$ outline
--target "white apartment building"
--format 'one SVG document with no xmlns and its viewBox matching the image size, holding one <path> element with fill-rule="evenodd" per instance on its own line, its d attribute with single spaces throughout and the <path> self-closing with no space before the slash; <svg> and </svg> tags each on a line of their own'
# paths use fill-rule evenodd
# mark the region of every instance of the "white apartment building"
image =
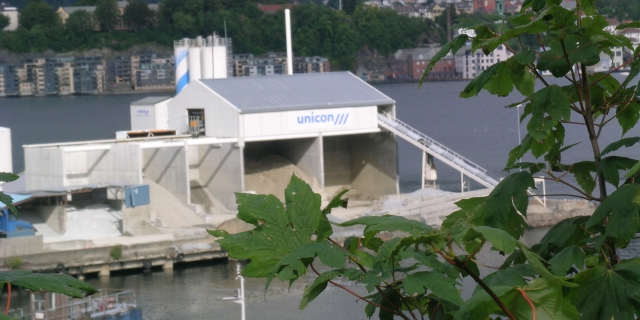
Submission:
<svg viewBox="0 0 640 320">
<path fill-rule="evenodd" d="M 2 29 L 4 31 L 15 31 L 18 27 L 18 23 L 19 13 L 16 7 L 9 6 L 8 4 L 0 2 L 0 14 L 1 14 L 8 17 L 9 19 L 9 25 Z"/>
<path fill-rule="evenodd" d="M 471 52 L 471 46 L 464 46 L 455 54 L 455 60 L 456 72 L 465 79 L 472 79 L 474 78 L 489 67 L 500 61 L 504 61 L 511 57 L 513 54 L 507 50 L 505 46 L 501 45 L 499 47 L 488 55 L 486 55 L 479 50 Z"/>
</svg>

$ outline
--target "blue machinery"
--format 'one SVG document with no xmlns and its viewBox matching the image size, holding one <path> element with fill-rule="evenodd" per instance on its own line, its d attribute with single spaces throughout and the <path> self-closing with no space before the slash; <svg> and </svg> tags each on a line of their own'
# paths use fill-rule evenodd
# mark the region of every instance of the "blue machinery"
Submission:
<svg viewBox="0 0 640 320">
<path fill-rule="evenodd" d="M 491 176 L 487 170 L 467 159 L 450 149 L 425 135 L 407 124 L 386 113 L 378 113 L 378 122 L 380 126 L 388 130 L 417 147 L 424 152 L 423 157 L 422 188 L 435 183 L 436 177 L 435 167 L 433 163 L 433 158 L 437 159 L 460 172 L 461 174 L 461 191 L 469 190 L 469 184 L 465 182 L 465 176 L 475 181 L 488 188 L 493 188 L 499 183 L 498 178 Z"/>
<path fill-rule="evenodd" d="M 26 221 L 18 220 L 15 215 L 10 212 L 8 208 L 4 208 L 0 209 L 0 238 L 9 238 L 23 236 L 31 236 L 35 235 L 35 229 L 31 223 Z"/>
</svg>

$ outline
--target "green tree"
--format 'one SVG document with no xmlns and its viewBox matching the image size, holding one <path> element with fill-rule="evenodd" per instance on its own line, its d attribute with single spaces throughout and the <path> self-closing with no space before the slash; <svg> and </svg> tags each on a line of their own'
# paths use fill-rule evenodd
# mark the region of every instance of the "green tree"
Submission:
<svg viewBox="0 0 640 320">
<path fill-rule="evenodd" d="M 10 24 L 10 18 L 2 14 L 0 14 L 0 31 L 6 27 Z"/>
<path fill-rule="evenodd" d="M 24 8 L 20 11 L 19 18 L 19 25 L 29 30 L 38 24 L 46 28 L 48 28 L 60 23 L 59 18 L 53 9 L 46 3 L 39 0 L 30 0 Z"/>
<path fill-rule="evenodd" d="M 96 8 L 94 12 L 94 17 L 99 25 L 101 30 L 104 31 L 109 32 L 115 29 L 119 22 L 121 18 L 120 10 L 118 9 L 117 0 L 97 0 L 96 4 Z"/>
<path fill-rule="evenodd" d="M 173 22 L 173 26 L 178 33 L 183 36 L 191 36 L 194 32 L 195 20 L 192 16 L 180 11 L 173 14 L 172 18 Z"/>
<path fill-rule="evenodd" d="M 273 195 L 237 194 L 238 218 L 255 226 L 253 230 L 232 235 L 222 231 L 209 231 L 233 258 L 250 260 L 242 273 L 246 277 L 266 278 L 266 289 L 274 279 L 292 283 L 310 271 L 318 277 L 305 288 L 299 308 L 303 309 L 330 284 L 346 290 L 366 304 L 365 313 L 370 318 L 377 310 L 380 319 L 511 319 L 637 319 L 640 313 L 640 258 L 623 259 L 617 251 L 627 246 L 640 230 L 640 160 L 619 154 L 621 148 L 633 148 L 637 157 L 640 137 L 626 137 L 640 120 L 640 97 L 635 79 L 640 73 L 640 49 L 634 49 L 629 39 L 606 32 L 607 20 L 596 12 L 593 0 L 579 1 L 577 10 L 568 10 L 559 5 L 561 1 L 530 0 L 523 3 L 522 12 L 509 16 L 489 15 L 462 20 L 456 27 L 474 29 L 477 36 L 459 35 L 441 49 L 429 63 L 422 80 L 440 59 L 457 51 L 471 41 L 472 51 L 492 52 L 502 45 L 511 52 L 508 58 L 489 67 L 467 85 L 460 96 L 466 98 L 477 96 L 483 90 L 500 98 L 516 93 L 522 100 L 507 107 L 525 106 L 521 121 L 526 123 L 527 133 L 510 154 L 504 170 L 510 173 L 496 185 L 486 197 L 466 199 L 455 203 L 460 208 L 446 217 L 439 229 L 397 216 L 367 216 L 338 224 L 342 227 L 363 226 L 363 236 L 349 237 L 341 244 L 332 239 L 333 226 L 327 216 L 332 209 L 348 205 L 343 191 L 322 208 L 320 195 L 314 194 L 309 185 L 293 175 L 286 190 L 284 204 Z M 519 241 L 527 228 L 526 219 L 531 193 L 537 194 L 533 175 L 541 175 L 550 183 L 559 183 L 573 191 L 565 195 L 599 204 L 591 216 L 578 216 L 563 220 L 549 230 L 539 243 L 529 247 Z M 628 76 L 619 82 L 610 72 L 589 72 L 600 60 L 601 53 L 610 54 L 613 47 L 621 47 L 633 52 L 633 57 L 622 66 L 630 69 Z M 476 256 L 485 247 L 505 255 L 505 259 L 486 266 L 496 270 L 485 276 L 480 274 Z M 507 43 L 526 34 L 536 36 L 543 51 L 511 47 Z M 465 278 L 478 284 L 471 297 L 464 302 L 460 289 Z M 585 159 L 578 159 L 571 148 L 584 141 L 593 154 Z M 619 141 L 605 142 L 599 138 L 604 129 L 623 134 Z M 369 294 L 362 296 L 344 286 L 349 281 L 362 284 Z M 584 137 L 565 135 L 566 126 L 579 126 Z M 539 71 L 549 71 L 553 76 L 565 80 L 552 85 Z M 618 30 L 640 27 L 640 21 L 618 26 Z M 528 154 L 534 161 L 519 162 Z"/>
<path fill-rule="evenodd" d="M 132 1 L 124 10 L 122 18 L 124 23 L 135 30 L 150 28 L 154 25 L 154 14 L 153 12 L 146 3 L 137 1 L 137 2 Z"/>
<path fill-rule="evenodd" d="M 354 10 L 355 12 L 356 6 L 361 2 L 358 0 L 343 0 L 342 3 L 342 9 L 348 14 L 353 14 Z"/>
<path fill-rule="evenodd" d="M 93 33 L 94 29 L 94 21 L 93 15 L 89 12 L 85 10 L 79 10 L 70 14 L 66 22 L 65 26 L 72 38 L 85 39 Z"/>
</svg>

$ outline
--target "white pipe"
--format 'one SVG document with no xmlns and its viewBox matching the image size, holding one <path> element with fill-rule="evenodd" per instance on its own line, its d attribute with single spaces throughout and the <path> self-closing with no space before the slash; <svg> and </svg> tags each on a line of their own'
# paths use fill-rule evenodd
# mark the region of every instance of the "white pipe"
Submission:
<svg viewBox="0 0 640 320">
<path fill-rule="evenodd" d="M 286 8 L 285 13 L 285 20 L 286 36 L 287 58 L 287 74 L 292 76 L 293 72 L 293 63 L 292 44 L 291 31 L 290 10 Z"/>
</svg>

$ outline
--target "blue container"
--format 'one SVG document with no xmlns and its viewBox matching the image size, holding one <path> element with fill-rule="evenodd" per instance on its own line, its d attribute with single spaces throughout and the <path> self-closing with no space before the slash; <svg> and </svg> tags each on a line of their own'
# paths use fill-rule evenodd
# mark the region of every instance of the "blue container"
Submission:
<svg viewBox="0 0 640 320">
<path fill-rule="evenodd" d="M 150 205 L 150 194 L 148 185 L 138 185 L 126 188 L 125 189 L 125 206 L 128 208 L 140 206 L 145 205 Z"/>
</svg>

